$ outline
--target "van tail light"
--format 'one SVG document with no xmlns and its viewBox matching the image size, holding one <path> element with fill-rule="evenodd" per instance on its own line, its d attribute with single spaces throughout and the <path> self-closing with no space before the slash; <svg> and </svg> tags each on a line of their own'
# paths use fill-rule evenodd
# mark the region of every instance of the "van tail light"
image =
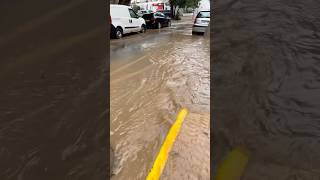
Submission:
<svg viewBox="0 0 320 180">
<path fill-rule="evenodd" d="M 109 18 L 110 24 L 112 24 L 112 20 L 111 16 L 109 16 L 110 20 Z"/>
</svg>

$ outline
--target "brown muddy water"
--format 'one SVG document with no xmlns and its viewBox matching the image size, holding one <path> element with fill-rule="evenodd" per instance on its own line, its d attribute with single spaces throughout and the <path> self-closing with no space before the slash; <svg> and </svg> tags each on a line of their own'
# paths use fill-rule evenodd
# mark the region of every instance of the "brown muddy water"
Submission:
<svg viewBox="0 0 320 180">
<path fill-rule="evenodd" d="M 249 160 L 249 165 L 242 179 L 249 180 L 265 180 L 274 179 L 279 180 L 304 179 L 311 180 L 320 178 L 320 110 L 320 83 L 319 79 L 320 71 L 320 32 L 320 1 L 297 1 L 286 0 L 280 1 L 226 0 L 216 2 L 213 32 L 213 85 L 213 108 L 215 141 L 213 158 L 215 159 L 214 166 L 222 160 L 226 152 L 239 145 L 245 146 L 251 151 L 252 155 Z"/>
<path fill-rule="evenodd" d="M 177 139 L 169 156 L 167 164 L 162 176 L 162 179 L 167 180 L 175 180 L 179 179 L 186 180 L 206 180 L 210 179 L 210 129 L 209 127 L 210 121 L 208 121 L 210 118 L 208 113 L 190 113 L 186 119 L 185 118 L 184 124 L 181 129 L 180 134 Z"/>
<path fill-rule="evenodd" d="M 68 180 L 72 179 L 83 180 L 94 180 L 107 179 L 107 144 L 109 131 L 107 121 L 108 116 L 107 76 L 108 70 L 106 52 L 107 47 L 106 38 L 106 8 L 102 8 L 103 2 L 84 0 L 75 0 L 65 1 L 61 0 L 49 1 L 38 0 L 28 1 L 2 0 L 0 4 L 0 99 L 0 180 Z"/>
<path fill-rule="evenodd" d="M 177 23 L 173 23 L 172 27 L 159 30 L 150 30 L 145 34 L 135 34 L 127 36 L 120 40 L 111 40 L 111 75 L 110 79 L 111 111 L 111 145 L 114 150 L 114 165 L 112 171 L 112 180 L 135 179 L 139 180 L 145 179 L 169 129 L 173 123 L 178 112 L 181 107 L 187 107 L 190 113 L 182 128 L 184 142 L 198 137 L 192 132 L 200 131 L 198 141 L 190 141 L 200 145 L 197 149 L 188 149 L 188 153 L 193 153 L 195 157 L 185 165 L 191 167 L 200 159 L 207 159 L 208 163 L 200 164 L 198 168 L 209 169 L 209 153 L 201 153 L 201 148 L 209 152 L 209 139 L 210 85 L 210 67 L 209 40 L 201 36 L 192 36 L 191 32 L 192 22 L 190 15 Z M 184 156 L 186 152 L 174 146 L 175 153 Z M 190 171 L 189 175 L 198 177 L 200 172 L 195 173 Z M 169 176 L 163 179 L 176 179 L 177 176 Z M 181 148 L 187 145 L 178 140 Z M 184 132 L 191 128 L 195 131 Z M 172 168 L 171 165 L 165 168 Z M 181 171 L 185 169 L 177 169 Z"/>
</svg>

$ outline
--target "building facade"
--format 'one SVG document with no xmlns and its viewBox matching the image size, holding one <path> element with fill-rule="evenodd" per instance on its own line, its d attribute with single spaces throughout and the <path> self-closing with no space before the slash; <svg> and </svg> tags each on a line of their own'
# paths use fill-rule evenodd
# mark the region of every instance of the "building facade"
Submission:
<svg viewBox="0 0 320 180">
<path fill-rule="evenodd" d="M 170 10 L 170 7 L 169 0 L 132 0 L 131 3 L 131 5 L 135 5 L 139 6 L 141 10 L 150 10 L 154 11 L 159 10 Z"/>
</svg>

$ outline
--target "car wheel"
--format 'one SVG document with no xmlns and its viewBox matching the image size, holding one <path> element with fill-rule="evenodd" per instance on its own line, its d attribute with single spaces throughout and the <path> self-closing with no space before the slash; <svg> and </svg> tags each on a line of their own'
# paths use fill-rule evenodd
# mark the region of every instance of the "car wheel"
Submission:
<svg viewBox="0 0 320 180">
<path fill-rule="evenodd" d="M 142 24 L 140 33 L 145 33 L 146 31 L 146 27 L 147 26 L 143 25 Z"/>
<path fill-rule="evenodd" d="M 161 23 L 159 21 L 157 24 L 157 29 L 161 29 Z"/>
<path fill-rule="evenodd" d="M 122 29 L 118 27 L 117 29 L 116 27 L 115 36 L 117 39 L 121 39 L 123 37 L 123 33 Z"/>
</svg>

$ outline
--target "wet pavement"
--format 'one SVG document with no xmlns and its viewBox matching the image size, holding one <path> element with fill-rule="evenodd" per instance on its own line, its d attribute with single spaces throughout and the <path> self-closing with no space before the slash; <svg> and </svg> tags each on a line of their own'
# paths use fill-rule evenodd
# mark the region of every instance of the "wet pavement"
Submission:
<svg viewBox="0 0 320 180">
<path fill-rule="evenodd" d="M 181 161 L 175 158 L 169 159 L 162 179 L 181 179 L 179 173 L 192 177 L 208 177 L 209 161 L 209 141 L 210 83 L 210 69 L 209 38 L 202 36 L 195 36 L 191 34 L 192 22 L 192 16 L 186 16 L 181 21 L 173 22 L 171 27 L 160 29 L 149 30 L 144 34 L 135 34 L 126 36 L 120 40 L 111 40 L 110 48 L 111 56 L 111 75 L 110 80 L 111 112 L 111 145 L 114 150 L 114 165 L 112 171 L 112 180 L 133 179 L 145 179 L 150 169 L 163 141 L 177 114 L 181 107 L 187 107 L 190 113 L 182 127 L 181 134 L 173 148 L 173 153 L 177 157 L 184 157 L 187 152 L 194 155 L 187 162 L 186 169 L 175 168 Z M 205 172 L 185 171 L 196 165 Z M 199 164 L 198 159 L 207 159 L 207 163 Z M 192 143 L 199 146 L 196 148 L 190 148 Z M 180 151 L 185 146 L 187 151 Z M 171 173 L 174 170 L 176 174 Z"/>
</svg>

